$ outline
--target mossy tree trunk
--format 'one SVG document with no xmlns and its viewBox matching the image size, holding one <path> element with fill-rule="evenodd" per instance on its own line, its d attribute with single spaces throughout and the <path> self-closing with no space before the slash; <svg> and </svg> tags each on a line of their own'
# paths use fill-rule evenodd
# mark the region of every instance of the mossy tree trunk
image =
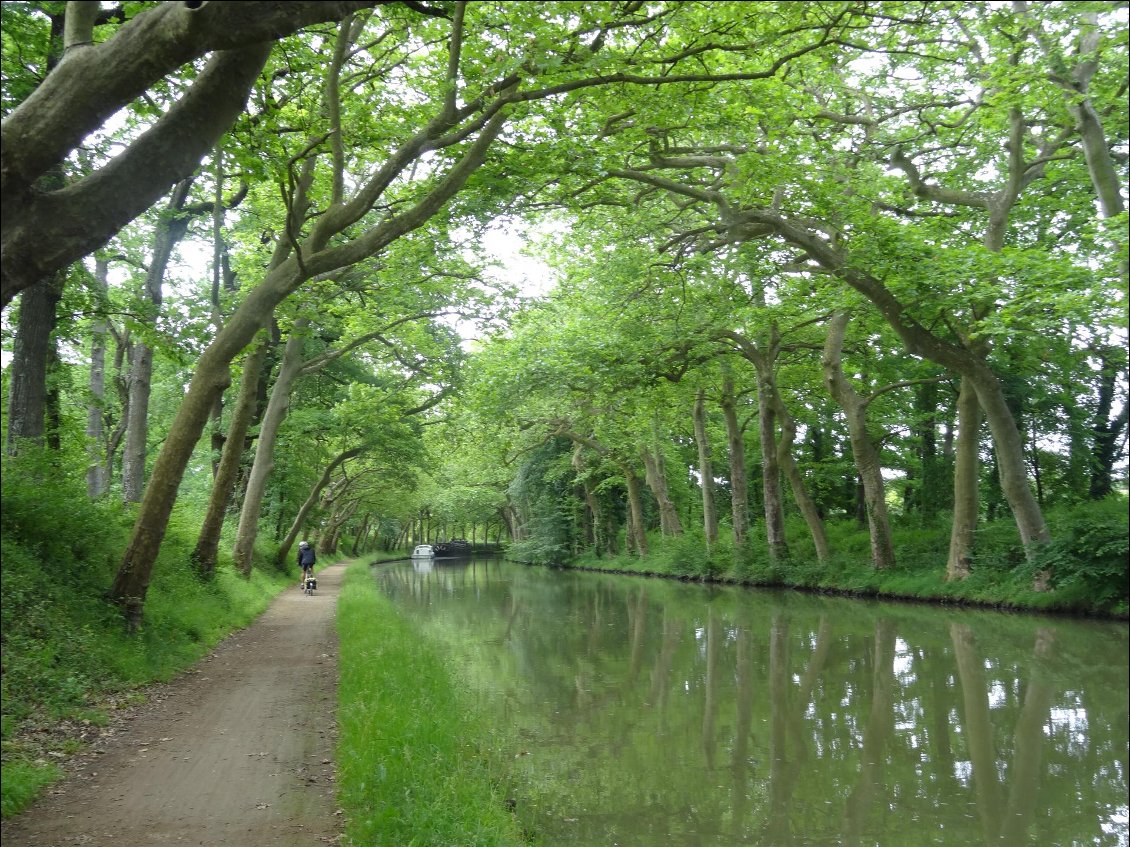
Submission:
<svg viewBox="0 0 1130 847">
<path fill-rule="evenodd" d="M 223 523 L 236 483 L 248 433 L 255 411 L 260 374 L 267 357 L 269 342 L 264 338 L 244 360 L 239 392 L 214 478 L 208 505 L 192 558 L 198 570 L 206 576 L 214 572 Z"/>
<path fill-rule="evenodd" d="M 842 352 L 850 316 L 847 312 L 839 312 L 830 319 L 822 360 L 825 382 L 831 395 L 844 411 L 855 464 L 863 486 L 865 506 L 870 537 L 872 562 L 875 569 L 888 569 L 894 566 L 895 559 L 879 451 L 868 430 L 867 410 L 869 399 L 857 393 L 845 376 L 842 365 Z"/>
</svg>

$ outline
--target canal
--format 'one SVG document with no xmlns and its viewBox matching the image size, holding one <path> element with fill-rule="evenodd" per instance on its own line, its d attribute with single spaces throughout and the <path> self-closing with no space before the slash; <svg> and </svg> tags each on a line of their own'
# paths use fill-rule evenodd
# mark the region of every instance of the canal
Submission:
<svg viewBox="0 0 1130 847">
<path fill-rule="evenodd" d="M 790 845 L 1128 845 L 1128 629 L 1125 624 L 829 597 L 527 567 L 492 558 L 381 565 L 373 571 L 380 585 L 421 631 L 456 659 L 506 740 L 522 790 L 512 801 L 523 825 L 554 847 Z"/>
</svg>

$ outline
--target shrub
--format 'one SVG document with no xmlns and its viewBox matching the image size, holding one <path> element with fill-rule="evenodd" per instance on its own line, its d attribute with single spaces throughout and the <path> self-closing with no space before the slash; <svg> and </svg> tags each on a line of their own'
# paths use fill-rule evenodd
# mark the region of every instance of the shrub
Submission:
<svg viewBox="0 0 1130 847">
<path fill-rule="evenodd" d="M 713 579 L 720 575 L 723 569 L 720 563 L 712 557 L 707 549 L 704 533 L 698 531 L 689 531 L 679 536 L 661 539 L 660 555 L 656 558 L 658 566 L 667 572 L 684 577 L 703 579 Z"/>
<path fill-rule="evenodd" d="M 1049 514 L 1049 526 L 1053 539 L 1023 571 L 1026 578 L 1033 579 L 1038 572 L 1050 572 L 1051 587 L 1073 595 L 1080 594 L 1087 596 L 1100 608 L 1125 609 L 1130 598 L 1130 534 L 1126 497 L 1113 495 L 1100 502 L 1090 502 Z"/>
</svg>

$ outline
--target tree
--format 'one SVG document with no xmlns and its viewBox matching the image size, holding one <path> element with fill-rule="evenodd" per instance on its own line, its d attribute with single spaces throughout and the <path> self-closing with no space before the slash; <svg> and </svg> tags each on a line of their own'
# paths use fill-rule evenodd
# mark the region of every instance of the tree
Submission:
<svg viewBox="0 0 1130 847">
<path fill-rule="evenodd" d="M 538 561 L 652 545 L 670 551 L 739 549 L 740 562 L 831 558 L 823 522 L 879 515 L 926 524 L 954 509 L 948 573 L 968 573 L 978 521 L 1010 510 L 1034 563 L 1048 537 L 1043 510 L 1118 489 L 1127 428 L 1125 344 L 1125 19 L 1110 5 L 690 3 L 663 0 L 648 4 L 132 4 L 110 10 L 88 4 L 3 4 L 3 277 L 6 297 L 23 292 L 4 329 L 10 355 L 8 439 L 40 438 L 93 468 L 111 468 L 122 424 L 133 422 L 126 476 L 141 506 L 111 594 L 135 624 L 172 508 L 207 506 L 194 560 L 210 573 L 235 488 L 247 481 L 236 561 L 249 568 L 253 549 L 283 555 L 298 532 L 329 546 L 479 532 L 503 526 Z M 548 232 L 536 248 L 561 281 L 547 302 L 515 304 L 488 279 L 477 244 L 500 214 Z M 348 407 L 398 430 L 413 447 L 404 473 L 383 489 L 394 444 L 372 441 L 341 416 Z M 152 402 L 116 395 L 124 355 L 140 388 L 153 351 Z M 70 45 L 58 68 L 42 74 L 52 37 Z M 258 346 L 267 330 L 290 351 L 279 361 Z M 889 531 L 874 523 L 877 559 L 889 562 Z M 223 198 L 239 182 L 247 200 L 228 213 Z M 181 213 L 212 211 L 209 234 Z M 224 403 L 234 366 L 240 370 L 240 396 Z M 468 321 L 482 321 L 479 339 L 457 337 Z M 194 255 L 211 256 L 210 280 Z"/>
<path fill-rule="evenodd" d="M 255 409 L 260 375 L 267 357 L 269 345 L 264 337 L 244 358 L 238 396 L 232 410 L 227 434 L 214 478 L 208 506 L 192 556 L 193 564 L 206 577 L 214 572 L 224 518 L 236 483 L 236 479 Z"/>
<path fill-rule="evenodd" d="M 129 358 L 129 395 L 126 434 L 123 456 L 122 497 L 128 502 L 140 502 L 144 487 L 148 440 L 149 405 L 154 351 L 144 336 L 132 345 Z M 189 178 L 178 183 L 170 195 L 168 206 L 158 218 L 154 231 L 142 288 L 143 306 L 150 317 L 156 317 L 161 307 L 166 273 L 177 244 L 185 237 L 193 218 L 213 213 L 216 203 L 206 201 L 187 203 L 193 180 Z M 228 208 L 238 205 L 246 191 L 246 185 L 233 197 L 225 203 Z"/>
<path fill-rule="evenodd" d="M 388 35 L 395 39 L 400 57 L 385 78 L 365 79 L 375 96 L 395 98 L 404 120 L 388 126 L 389 139 L 381 161 L 375 161 L 369 147 L 351 148 L 358 172 L 346 181 L 344 149 L 331 146 L 330 178 L 320 213 L 287 222 L 287 237 L 293 249 L 285 260 L 268 270 L 260 283 L 248 288 L 242 302 L 199 359 L 193 379 L 154 468 L 131 540 L 110 593 L 132 622 L 139 618 L 150 574 L 183 471 L 216 397 L 230 382 L 229 363 L 251 341 L 266 317 L 287 297 L 313 278 L 340 271 L 379 254 L 401 237 L 419 228 L 452 199 L 484 163 L 516 104 L 528 103 L 607 83 L 608 79 L 588 66 L 602 53 L 608 33 L 616 31 L 619 48 L 624 49 L 628 27 L 648 24 L 647 18 L 635 19 L 636 6 L 612 10 L 610 19 L 583 20 L 579 30 L 572 19 L 551 19 L 552 30 L 514 55 L 509 46 L 484 38 L 481 44 L 466 41 L 465 4 L 457 4 L 453 18 L 434 34 L 445 50 L 417 50 L 418 27 L 391 24 Z M 408 95 L 399 63 L 415 66 L 413 80 L 420 88 Z M 291 166 L 317 156 L 309 146 L 291 157 Z M 371 58 L 362 50 L 352 59 L 365 65 Z M 531 14 L 521 6 L 504 14 Z M 479 62 L 483 51 L 493 58 L 484 65 Z M 354 189 L 348 198 L 343 191 L 347 183 Z"/>
<path fill-rule="evenodd" d="M 19 451 L 21 442 L 43 446 L 47 432 L 48 372 L 54 342 L 53 334 L 56 322 L 56 307 L 62 296 L 65 273 L 57 273 L 52 278 L 43 280 L 27 289 L 27 295 L 22 298 L 14 347 L 8 399 L 8 427 L 5 451 L 10 455 Z"/>
<path fill-rule="evenodd" d="M 265 64 L 275 41 L 314 23 L 340 19 L 351 12 L 384 4 L 380 2 L 296 2 L 284 4 L 251 2 L 165 3 L 138 13 L 101 42 L 94 41 L 99 7 L 85 3 L 68 3 L 67 48 L 61 61 L 21 103 L 4 117 L 0 133 L 0 206 L 3 212 L 0 305 L 6 307 L 17 293 L 94 251 L 167 192 L 173 184 L 191 175 L 201 160 L 242 112 L 250 89 Z M 175 104 L 117 156 L 94 173 L 62 188 L 47 189 L 39 182 L 79 147 L 87 136 L 105 126 L 109 118 L 165 78 L 207 54 L 212 56 Z"/>
<path fill-rule="evenodd" d="M 718 532 L 718 524 L 715 503 L 713 467 L 710 443 L 707 431 L 706 422 L 705 391 L 700 388 L 696 394 L 693 416 L 695 436 L 699 459 L 698 470 L 702 493 L 704 534 L 709 552 L 717 542 Z"/>
<path fill-rule="evenodd" d="M 761 199 L 751 202 L 752 181 L 740 179 L 742 155 L 761 148 L 730 143 L 731 155 L 707 154 L 703 143 L 679 145 L 677 129 L 650 128 L 654 140 L 637 168 L 609 167 L 609 175 L 673 193 L 681 204 L 699 204 L 715 208 L 714 223 L 690 231 L 700 237 L 725 231 L 730 239 L 775 237 L 796 248 L 826 272 L 833 273 L 872 301 L 914 354 L 924 356 L 969 378 L 993 435 L 1002 487 L 1013 511 L 1024 545 L 1032 550 L 1049 540 L 1042 513 L 1028 486 L 1021 434 L 1005 400 L 999 377 L 987 361 L 988 347 L 984 335 L 968 329 L 952 340 L 932 331 L 914 313 L 921 307 L 904 302 L 882 279 L 898 261 L 907 262 L 915 248 L 871 271 L 868 261 L 879 261 L 880 251 L 865 257 L 849 248 L 853 242 L 867 240 L 870 247 L 894 248 L 899 238 L 870 198 L 878 192 L 856 175 L 874 179 L 873 172 L 861 166 L 869 135 L 831 168 L 833 180 L 859 180 L 852 193 L 867 197 L 852 215 L 853 200 L 834 200 L 836 181 L 822 183 L 787 172 L 785 182 L 760 186 Z M 912 189 L 933 200 L 971 204 L 989 211 L 984 244 L 990 252 L 1000 252 L 1009 215 L 1022 189 L 1041 177 L 1067 138 L 1055 128 L 1034 140 L 1034 158 L 1026 158 L 1026 124 L 1015 104 L 1008 113 L 1011 129 L 1003 186 L 994 191 L 957 192 L 939 188 L 921 178 L 895 141 L 886 141 L 885 150 L 893 147 L 892 162 L 907 173 Z M 992 299 L 987 290 L 971 291 L 965 302 L 944 307 L 950 321 L 986 319 L 987 313 L 978 306 Z M 890 115 L 850 116 L 841 120 L 846 125 L 880 126 Z M 783 201 L 793 184 L 805 186 L 809 198 L 797 196 L 788 210 Z M 705 168 L 720 178 L 713 184 L 696 176 Z M 688 174 L 683 181 L 660 175 L 662 171 Z M 836 210 L 821 221 L 819 205 Z M 887 48 L 879 41 L 874 48 L 877 55 Z M 812 160 L 811 153 L 797 152 L 804 161 Z M 878 208 L 899 209 L 889 201 Z M 991 133 L 993 124 L 986 120 L 985 130 Z M 816 116 L 827 117 L 830 111 L 823 109 Z M 1008 275 L 1007 265 L 995 272 Z M 970 114 L 981 114 L 974 103 Z"/>
</svg>

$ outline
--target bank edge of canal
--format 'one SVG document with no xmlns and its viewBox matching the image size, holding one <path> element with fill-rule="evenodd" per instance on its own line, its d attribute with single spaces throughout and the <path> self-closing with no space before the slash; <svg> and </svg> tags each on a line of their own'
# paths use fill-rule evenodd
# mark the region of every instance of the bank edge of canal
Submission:
<svg viewBox="0 0 1130 847">
<path fill-rule="evenodd" d="M 944 581 L 944 563 L 932 568 L 899 567 L 887 573 L 871 568 L 865 558 L 829 569 L 801 559 L 771 567 L 756 567 L 742 574 L 738 569 L 672 567 L 666 556 L 650 556 L 637 559 L 580 557 L 561 568 L 573 570 L 714 584 L 753 589 L 787 589 L 809 593 L 858 599 L 919 603 L 929 605 L 1130 622 L 1130 608 L 1124 596 L 1096 598 L 1077 580 L 1041 592 L 1032 588 L 1031 565 L 1002 568 L 990 566 L 974 572 L 963 581 Z M 1124 551 L 1130 542 L 1123 541 Z"/>
<path fill-rule="evenodd" d="M 338 799 L 346 819 L 347 844 L 490 845 L 509 847 L 532 843 L 510 810 L 506 762 L 510 757 L 505 739 L 478 711 L 477 700 L 463 685 L 439 649 L 421 639 L 371 579 L 371 559 L 351 565 L 345 575 L 338 606 L 339 678 L 337 769 Z"/>
</svg>

